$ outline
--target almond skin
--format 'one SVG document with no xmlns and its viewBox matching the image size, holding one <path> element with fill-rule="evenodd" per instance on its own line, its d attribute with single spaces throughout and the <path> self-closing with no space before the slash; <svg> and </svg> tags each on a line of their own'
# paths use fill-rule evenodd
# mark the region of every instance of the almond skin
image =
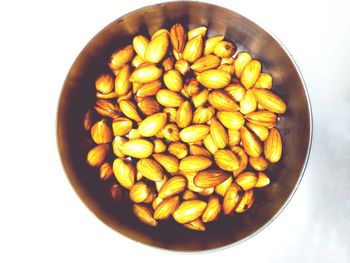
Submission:
<svg viewBox="0 0 350 263">
<path fill-rule="evenodd" d="M 263 106 L 265 109 L 273 112 L 278 114 L 282 114 L 286 112 L 287 106 L 286 108 L 286 103 L 278 96 L 272 92 L 268 90 L 265 89 L 253 88 L 252 91 L 255 97 L 259 104 Z"/>
<path fill-rule="evenodd" d="M 94 167 L 98 167 L 101 165 L 102 165 L 106 158 L 109 150 L 109 145 L 107 144 L 99 144 L 90 150 L 87 155 L 87 162 L 90 166 Z"/>
<path fill-rule="evenodd" d="M 220 111 L 220 110 L 227 111 L 237 111 L 239 108 L 238 104 L 237 104 L 229 93 L 225 91 L 221 90 L 215 90 L 217 91 L 212 91 L 208 96 L 208 100 L 210 104 Z"/>
<path fill-rule="evenodd" d="M 193 113 L 191 105 L 189 101 L 184 101 L 180 106 L 177 111 L 176 120 L 177 126 L 180 128 L 184 128 L 190 125 L 192 122 Z"/>
<path fill-rule="evenodd" d="M 220 64 L 221 61 L 220 58 L 214 55 L 209 55 L 202 57 L 197 60 L 192 64 L 191 69 L 198 72 L 202 72 L 206 70 L 213 69 L 217 68 Z"/>
<path fill-rule="evenodd" d="M 201 35 L 199 35 L 189 40 L 186 44 L 182 54 L 182 58 L 187 61 L 191 63 L 192 63 L 196 60 L 202 55 L 203 49 L 203 40 Z"/>
<path fill-rule="evenodd" d="M 251 113 L 245 115 L 246 121 L 247 119 L 250 123 L 258 125 L 265 127 L 270 128 L 276 125 L 277 119 L 277 115 L 272 112 L 267 111 L 264 110 L 262 111 L 251 112 Z"/>
<path fill-rule="evenodd" d="M 129 194 L 130 199 L 135 203 L 140 203 L 146 200 L 149 196 L 151 192 L 149 187 L 143 182 L 138 182 L 131 186 Z"/>
<path fill-rule="evenodd" d="M 213 118 L 211 121 L 210 126 L 210 135 L 213 141 L 217 147 L 221 149 L 225 148 L 228 143 L 228 135 L 226 131 L 223 126 L 217 119 Z"/>
<path fill-rule="evenodd" d="M 167 33 L 160 33 L 157 35 L 152 37 L 151 41 L 150 42 L 147 46 L 144 56 L 145 60 L 152 63 L 158 63 L 163 59 L 166 54 L 168 50 L 169 44 L 169 37 Z"/>
<path fill-rule="evenodd" d="M 235 212 L 238 213 L 242 213 L 248 210 L 253 205 L 255 197 L 253 188 L 249 190 L 244 192 L 244 194 L 241 200 L 238 205 L 235 209 Z"/>
<path fill-rule="evenodd" d="M 91 128 L 91 136 L 95 143 L 98 144 L 102 144 L 109 143 L 113 140 L 112 135 L 112 131 L 111 129 L 104 120 L 101 120 L 93 125 Z"/>
<path fill-rule="evenodd" d="M 257 80 L 261 72 L 261 65 L 260 61 L 256 60 L 250 60 L 244 68 L 240 77 L 240 80 L 243 86 L 248 89 L 252 88 Z"/>
<path fill-rule="evenodd" d="M 229 129 L 238 130 L 244 125 L 245 121 L 244 117 L 240 112 L 226 111 L 219 111 L 217 114 L 217 116 L 220 121 L 225 127 Z"/>
</svg>

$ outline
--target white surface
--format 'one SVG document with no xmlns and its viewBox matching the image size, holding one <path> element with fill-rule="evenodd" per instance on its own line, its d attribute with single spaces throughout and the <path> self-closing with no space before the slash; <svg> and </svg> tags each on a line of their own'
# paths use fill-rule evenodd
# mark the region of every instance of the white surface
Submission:
<svg viewBox="0 0 350 263">
<path fill-rule="evenodd" d="M 55 120 L 58 97 L 65 77 L 76 56 L 89 40 L 103 27 L 120 16 L 138 7 L 158 2 L 149 0 L 145 1 L 31 1 L 0 1 L 0 48 L 1 96 L 0 111 L 1 117 L 0 136 L 1 175 L 0 198 L 0 262 L 117 262 L 123 259 L 129 262 L 174 262 L 194 260 L 198 262 L 216 262 L 221 259 L 238 262 L 350 262 L 350 205 L 349 198 L 350 180 L 348 169 L 350 159 L 349 110 L 350 102 L 349 47 L 350 24 L 349 19 L 350 5 L 348 1 L 215 1 L 216 4 L 228 7 L 267 27 L 280 39 L 294 56 L 306 81 L 311 98 L 314 121 L 314 135 L 310 161 L 301 184 L 295 196 L 285 210 L 270 226 L 253 238 L 235 247 L 211 253 L 184 255 L 165 252 L 144 246 L 117 234 L 93 216 L 77 197 L 64 175 L 57 153 L 55 137 Z"/>
</svg>

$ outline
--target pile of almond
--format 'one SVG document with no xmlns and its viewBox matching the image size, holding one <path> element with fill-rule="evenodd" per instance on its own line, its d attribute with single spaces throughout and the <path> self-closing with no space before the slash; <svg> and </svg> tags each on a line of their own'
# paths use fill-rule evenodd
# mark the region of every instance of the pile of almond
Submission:
<svg viewBox="0 0 350 263">
<path fill-rule="evenodd" d="M 279 119 L 278 115 L 286 112 L 286 104 L 281 98 L 272 92 L 272 76 L 262 71 L 261 61 L 252 58 L 248 52 L 241 52 L 235 55 L 237 49 L 234 43 L 224 40 L 224 36 L 206 37 L 207 28 L 203 26 L 186 31 L 182 25 L 176 24 L 171 27 L 170 32 L 166 29 L 157 30 L 150 38 L 140 35 L 134 37 L 132 44 L 117 50 L 112 54 L 109 63 L 111 71 L 98 77 L 96 81 L 97 99 L 94 108 L 85 113 L 84 128 L 91 133 L 91 137 L 96 145 L 87 153 L 87 162 L 90 166 L 98 168 L 102 180 L 116 180 L 111 189 L 112 198 L 118 200 L 122 199 L 122 193 L 128 191 L 128 197 L 133 203 L 133 211 L 142 222 L 151 226 L 157 226 L 159 221 L 172 219 L 190 229 L 201 231 L 206 229 L 205 224 L 217 219 L 220 214 L 227 215 L 245 212 L 254 204 L 254 189 L 266 186 L 270 183 L 269 176 L 264 173 L 270 163 L 278 163 L 282 154 L 282 140 L 276 125 Z"/>
</svg>

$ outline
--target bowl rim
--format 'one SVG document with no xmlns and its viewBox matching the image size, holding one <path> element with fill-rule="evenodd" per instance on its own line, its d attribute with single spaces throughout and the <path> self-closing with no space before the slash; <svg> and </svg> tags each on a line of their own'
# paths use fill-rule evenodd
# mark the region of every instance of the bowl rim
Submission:
<svg viewBox="0 0 350 263">
<path fill-rule="evenodd" d="M 290 202 L 299 186 L 305 173 L 310 156 L 313 140 L 313 116 L 310 97 L 308 91 L 305 81 L 299 67 L 290 52 L 278 37 L 259 21 L 259 24 L 255 22 L 245 15 L 243 15 L 230 8 L 215 4 L 199 1 L 177 1 L 166 1 L 142 6 L 127 13 L 110 22 L 95 34 L 85 45 L 71 65 L 62 85 L 59 96 L 56 108 L 56 119 L 55 123 L 56 145 L 59 157 L 64 173 L 70 184 L 72 189 L 84 205 L 98 220 L 111 229 L 120 236 L 139 244 L 170 253 L 183 253 L 192 254 L 214 252 L 236 246 L 248 240 L 267 228 L 282 212 Z M 309 139 L 305 157 L 302 168 L 296 183 L 287 199 L 273 216 L 264 224 L 252 233 L 245 237 L 229 244 L 214 248 L 195 250 L 190 250 L 172 249 L 145 243 L 134 239 L 128 236 L 123 234 L 116 229 L 108 222 L 100 217 L 93 209 L 93 205 L 87 203 L 84 199 L 88 199 L 95 203 L 93 199 L 92 201 L 84 192 L 77 188 L 75 183 L 71 179 L 68 173 L 62 152 L 62 148 L 59 141 L 59 122 L 61 114 L 60 110 L 62 102 L 64 90 L 67 85 L 70 71 L 83 55 L 87 49 L 93 42 L 96 37 L 113 24 L 124 19 L 127 16 L 133 13 L 139 12 L 141 9 L 172 4 L 172 3 L 187 4 L 195 4 L 206 5 L 210 7 L 218 7 L 237 14 L 264 31 L 273 38 L 286 54 L 293 65 L 301 81 L 305 94 L 308 109 L 309 125 Z"/>
</svg>

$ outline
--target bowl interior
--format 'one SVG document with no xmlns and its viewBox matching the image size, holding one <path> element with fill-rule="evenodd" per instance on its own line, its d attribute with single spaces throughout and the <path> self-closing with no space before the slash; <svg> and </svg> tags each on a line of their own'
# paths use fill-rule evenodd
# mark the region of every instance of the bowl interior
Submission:
<svg viewBox="0 0 350 263">
<path fill-rule="evenodd" d="M 58 144 L 62 161 L 70 182 L 84 203 L 105 223 L 125 236 L 149 245 L 172 250 L 195 251 L 217 248 L 241 241 L 255 233 L 273 219 L 284 206 L 292 195 L 301 177 L 308 155 L 311 125 L 309 104 L 304 84 L 295 65 L 283 47 L 268 33 L 252 22 L 233 11 L 205 3 L 191 2 L 174 2 L 145 7 L 128 14 L 110 24 L 94 37 L 83 50 L 72 66 L 65 81 L 59 104 L 57 124 Z M 162 27 L 169 27 L 177 21 L 190 28 L 201 25 L 208 26 L 208 36 L 222 35 L 237 44 L 240 50 L 247 50 L 254 57 L 262 61 L 264 70 L 273 76 L 275 92 L 287 102 L 288 109 L 278 125 L 284 144 L 282 161 L 275 165 L 270 165 L 266 173 L 271 176 L 271 185 L 256 192 L 257 196 L 254 206 L 245 213 L 222 218 L 216 222 L 208 224 L 206 232 L 190 231 L 171 221 L 162 223 L 156 228 L 151 228 L 139 222 L 132 213 L 130 204 L 116 205 L 109 196 L 109 184 L 100 180 L 97 175 L 98 171 L 87 166 L 85 161 L 86 155 L 92 144 L 82 126 L 85 112 L 94 105 L 95 95 L 94 81 L 100 73 L 110 72 L 107 65 L 110 54 L 116 49 L 130 43 L 135 34 L 150 34 Z"/>
</svg>

